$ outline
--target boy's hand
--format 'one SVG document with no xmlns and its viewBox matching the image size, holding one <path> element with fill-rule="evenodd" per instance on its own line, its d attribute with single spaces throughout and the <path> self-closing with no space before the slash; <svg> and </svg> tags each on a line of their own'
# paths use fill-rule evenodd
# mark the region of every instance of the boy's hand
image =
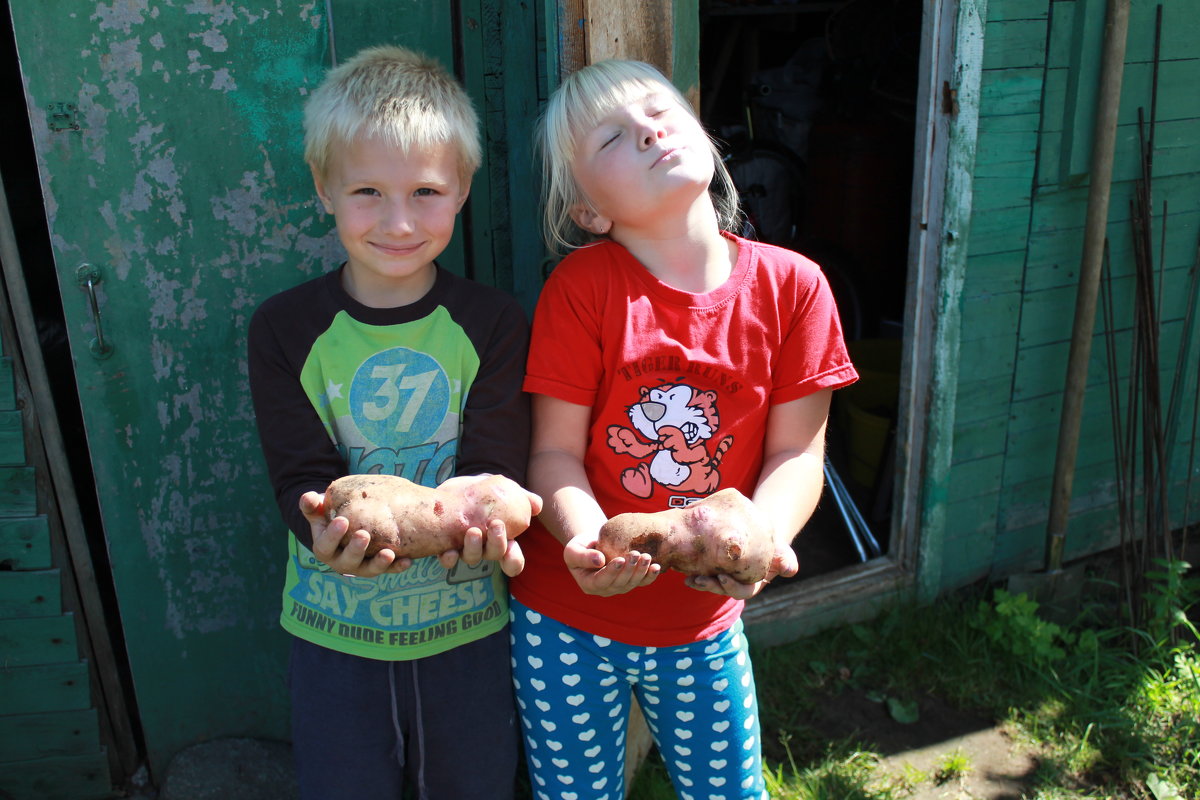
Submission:
<svg viewBox="0 0 1200 800">
<path fill-rule="evenodd" d="M 299 507 L 311 526 L 314 556 L 338 573 L 366 578 L 375 577 L 386 572 L 401 572 L 411 566 L 413 560 L 406 558 L 397 558 L 393 550 L 387 549 L 381 550 L 372 557 L 365 558 L 365 550 L 370 541 L 370 534 L 363 530 L 350 532 L 348 520 L 341 515 L 326 523 L 323 506 L 324 495 L 316 492 L 308 492 L 300 497 Z"/>
<path fill-rule="evenodd" d="M 486 532 L 474 526 L 467 529 L 464 534 L 464 542 L 461 550 L 450 550 L 438 555 L 439 561 L 445 569 L 452 569 L 460 559 L 469 566 L 474 567 L 484 560 L 496 561 L 506 576 L 513 577 L 522 572 L 525 562 L 523 553 L 515 538 L 509 539 L 503 520 L 495 519 L 489 521 Z M 445 480 L 438 488 L 451 488 L 487 478 L 487 474 L 458 476 Z M 531 517 L 539 514 L 542 508 L 542 499 L 537 495 L 526 490 L 526 495 L 531 507 Z"/>
<path fill-rule="evenodd" d="M 728 575 L 704 576 L 690 576 L 685 579 L 685 585 L 697 590 L 730 596 L 739 599 L 748 599 L 758 594 L 777 576 L 791 577 L 798 573 L 799 568 L 798 559 L 794 550 L 789 543 L 782 544 L 777 541 L 774 556 L 764 579 L 753 584 L 740 583 Z"/>
<path fill-rule="evenodd" d="M 598 543 L 595 536 L 589 537 L 578 536 L 568 541 L 564 548 L 564 560 L 581 589 L 587 594 L 602 596 L 611 596 L 626 593 L 637 587 L 649 585 L 660 574 L 661 566 L 653 562 L 649 554 L 634 551 L 606 562 L 604 554 L 596 548 Z"/>
</svg>

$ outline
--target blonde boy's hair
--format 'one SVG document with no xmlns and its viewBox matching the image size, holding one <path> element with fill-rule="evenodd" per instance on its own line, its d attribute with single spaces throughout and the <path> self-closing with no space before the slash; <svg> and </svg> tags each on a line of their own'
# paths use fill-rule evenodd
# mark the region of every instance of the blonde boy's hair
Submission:
<svg viewBox="0 0 1200 800">
<path fill-rule="evenodd" d="M 639 61 L 623 60 L 605 60 L 583 67 L 567 77 L 551 97 L 538 122 L 535 143 L 542 167 L 543 233 L 546 243 L 552 251 L 563 252 L 580 247 L 602 238 L 578 225 L 570 213 L 573 207 L 590 205 L 573 178 L 572 169 L 578 138 L 594 128 L 604 116 L 616 106 L 639 99 L 650 93 L 667 93 L 695 118 L 694 108 L 671 82 L 653 66 Z M 736 188 L 711 135 L 709 140 L 714 162 L 714 174 L 710 190 L 721 230 L 739 232 L 741 219 Z"/>
<path fill-rule="evenodd" d="M 390 46 L 368 48 L 329 72 L 307 102 L 304 111 L 304 158 L 317 175 L 325 177 L 334 150 L 360 137 L 380 139 L 405 151 L 449 144 L 458 150 L 459 176 L 467 185 L 482 160 L 477 114 L 466 91 L 437 61 L 405 48 Z"/>
</svg>

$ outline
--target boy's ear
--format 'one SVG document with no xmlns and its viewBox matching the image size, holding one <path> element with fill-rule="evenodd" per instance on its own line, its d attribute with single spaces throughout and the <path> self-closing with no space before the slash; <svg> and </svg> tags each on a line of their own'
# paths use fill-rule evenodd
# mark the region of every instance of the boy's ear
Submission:
<svg viewBox="0 0 1200 800">
<path fill-rule="evenodd" d="M 469 181 L 459 197 L 456 213 L 461 211 L 470 193 L 471 185 Z"/>
<path fill-rule="evenodd" d="M 333 212 L 331 200 L 325 189 L 323 178 L 318 173 L 316 169 L 310 166 L 310 168 L 316 192 L 326 212 L 332 214 Z"/>
<path fill-rule="evenodd" d="M 570 215 L 579 227 L 597 235 L 602 235 L 608 233 L 612 226 L 612 222 L 589 207 L 582 205 L 576 205 L 570 210 Z"/>
</svg>

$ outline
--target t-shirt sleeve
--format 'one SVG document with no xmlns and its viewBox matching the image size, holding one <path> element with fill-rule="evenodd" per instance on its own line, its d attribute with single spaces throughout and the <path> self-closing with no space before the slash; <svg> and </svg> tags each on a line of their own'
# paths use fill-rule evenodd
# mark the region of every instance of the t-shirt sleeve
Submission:
<svg viewBox="0 0 1200 800">
<path fill-rule="evenodd" d="M 479 371 L 470 389 L 465 407 L 456 468 L 456 474 L 502 474 L 523 485 L 527 465 L 530 430 L 528 395 L 521 389 L 529 338 L 529 324 L 524 311 L 514 299 L 505 296 L 504 301 L 494 299 L 488 303 L 503 302 L 500 312 L 489 315 L 492 322 L 488 330 L 471 333 L 480 357 Z"/>
<path fill-rule="evenodd" d="M 261 307 L 252 318 L 248 333 L 248 377 L 260 441 L 270 480 L 282 517 L 289 528 L 306 547 L 312 547 L 310 526 L 298 507 L 300 496 L 308 491 L 323 492 L 330 482 L 347 473 L 345 464 L 316 413 L 300 381 L 300 366 L 304 359 L 294 348 L 304 348 L 313 338 L 293 329 L 282 331 L 276 326 L 280 320 L 299 319 L 297 315 L 286 313 L 269 314 Z"/>
<path fill-rule="evenodd" d="M 783 336 L 770 402 L 777 404 L 797 399 L 824 389 L 838 389 L 854 382 L 859 378 L 847 351 L 835 301 L 827 280 L 821 271 L 808 261 L 809 269 L 804 270 L 795 290 L 794 312 Z"/>
<path fill-rule="evenodd" d="M 599 289 L 581 270 L 573 269 L 565 259 L 550 277 L 540 295 L 534 315 L 524 387 L 527 392 L 546 395 L 569 402 L 590 407 L 594 404 L 602 370 L 600 317 L 603 311 L 599 301 Z"/>
</svg>

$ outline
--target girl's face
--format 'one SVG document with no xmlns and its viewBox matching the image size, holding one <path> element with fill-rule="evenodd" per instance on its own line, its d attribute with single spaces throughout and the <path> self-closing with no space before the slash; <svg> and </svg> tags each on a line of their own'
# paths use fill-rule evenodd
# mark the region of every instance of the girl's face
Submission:
<svg viewBox="0 0 1200 800">
<path fill-rule="evenodd" d="M 579 209 L 576 218 L 583 228 L 602 233 L 609 223 L 615 233 L 623 227 L 643 226 L 683 214 L 700 198 L 706 198 L 714 167 L 711 145 L 700 123 L 668 92 L 648 92 L 618 105 L 602 116 L 591 130 L 584 131 L 577 141 L 572 171 L 579 189 L 590 203 L 590 209 Z M 593 224 L 592 212 L 601 218 Z"/>
</svg>

